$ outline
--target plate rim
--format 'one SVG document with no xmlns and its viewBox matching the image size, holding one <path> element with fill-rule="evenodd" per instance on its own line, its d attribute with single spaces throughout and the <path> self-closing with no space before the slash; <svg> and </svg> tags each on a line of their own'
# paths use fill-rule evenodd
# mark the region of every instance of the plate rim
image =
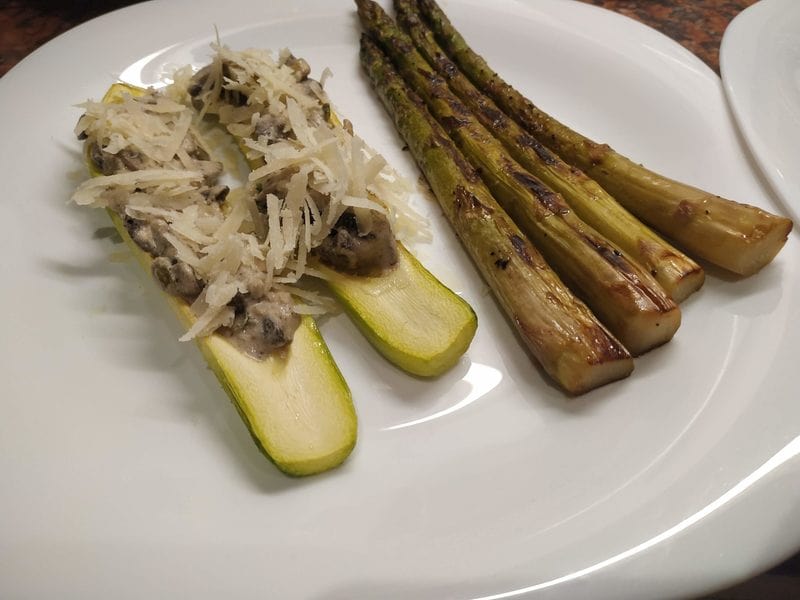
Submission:
<svg viewBox="0 0 800 600">
<path fill-rule="evenodd" d="M 69 35 L 76 36 L 95 26 L 98 20 L 109 18 L 114 15 L 114 19 L 120 18 L 121 13 L 127 14 L 131 9 L 142 10 L 147 6 L 154 7 L 164 4 L 156 0 L 129 7 L 122 8 L 87 22 L 52 40 L 38 49 L 9 71 L 7 75 L 0 79 L 0 97 L 4 88 L 10 87 L 11 83 L 2 84 L 5 80 L 13 82 L 21 76 L 16 73 L 25 73 L 33 67 L 27 67 L 28 59 L 36 55 L 36 59 L 29 64 L 33 64 L 41 56 L 54 51 L 60 44 L 64 43 L 62 38 Z M 624 16 L 593 5 L 574 3 L 576 5 L 590 8 L 604 14 L 613 15 L 613 19 L 622 19 L 644 29 L 640 31 L 642 36 L 649 36 L 654 33 L 674 45 L 673 50 L 694 58 L 695 66 L 702 65 L 707 71 L 704 76 L 708 76 L 708 71 L 716 77 L 708 66 L 697 57 L 681 46 L 663 34 L 636 21 Z M 785 557 L 782 553 L 780 556 L 771 557 L 766 564 L 761 565 L 759 569 L 770 565 Z M 511 597 L 507 594 L 487 596 L 492 598 Z M 553 5 L 560 0 L 546 0 L 542 5 L 549 3 Z M 794 546 L 800 545 L 800 535 L 798 535 Z M 791 466 L 787 463 L 780 468 L 787 469 Z M 532 1 L 528 0 L 524 5 L 532 5 Z M 648 33 L 642 33 L 645 29 Z M 712 584 L 716 586 L 720 582 Z M 9 78 L 12 73 L 14 77 Z M 242 2 L 243 5 L 249 2 Z"/>
</svg>

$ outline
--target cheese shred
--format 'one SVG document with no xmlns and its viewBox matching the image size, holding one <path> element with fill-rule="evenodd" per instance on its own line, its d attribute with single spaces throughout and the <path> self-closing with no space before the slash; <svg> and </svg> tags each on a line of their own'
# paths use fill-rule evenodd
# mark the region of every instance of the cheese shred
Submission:
<svg viewBox="0 0 800 600">
<path fill-rule="evenodd" d="M 191 304 L 198 320 L 181 339 L 188 340 L 231 325 L 236 317 L 235 299 L 244 294 L 258 299 L 273 293 L 289 293 L 294 299 L 293 311 L 299 314 L 322 314 L 336 308 L 331 299 L 300 284 L 304 276 L 321 276 L 308 261 L 345 211 L 354 211 L 360 229 L 369 230 L 373 212 L 387 217 L 396 236 L 427 238 L 427 223 L 407 204 L 411 187 L 380 156 L 334 117 L 322 85 L 331 72 L 324 70 L 321 83 L 308 78 L 306 63 L 284 50 L 276 58 L 264 50 L 234 51 L 216 44 L 212 64 L 196 73 L 186 67 L 175 72 L 174 83 L 160 92 L 149 90 L 141 96 L 125 94 L 116 102 L 86 102 L 75 132 L 94 143 L 93 163 L 103 162 L 111 173 L 85 181 L 71 197 L 77 205 L 110 208 L 125 218 L 150 223 L 167 255 L 191 267 L 203 287 Z M 232 142 L 207 123 L 216 118 L 237 141 L 251 168 L 246 182 L 216 202 L 223 163 L 229 174 L 236 161 L 230 158 Z"/>
</svg>

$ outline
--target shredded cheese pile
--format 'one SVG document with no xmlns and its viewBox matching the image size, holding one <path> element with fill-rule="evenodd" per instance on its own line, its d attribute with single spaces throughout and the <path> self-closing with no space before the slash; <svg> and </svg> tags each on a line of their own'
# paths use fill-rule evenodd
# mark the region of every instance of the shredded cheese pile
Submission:
<svg viewBox="0 0 800 600">
<path fill-rule="evenodd" d="M 217 51 L 204 84 L 203 111 L 215 114 L 244 149 L 248 160 L 254 167 L 249 176 L 251 189 L 276 188 L 285 193 L 268 193 L 266 199 L 269 214 L 268 265 L 279 271 L 292 261 L 295 276 L 299 278 L 307 268 L 306 260 L 311 249 L 319 245 L 344 211 L 353 207 L 363 232 L 369 232 L 371 210 L 386 215 L 398 239 L 427 238 L 428 223 L 407 204 L 412 187 L 386 163 L 385 159 L 331 115 L 329 101 L 320 83 L 312 79 L 299 80 L 290 64 L 294 57 L 285 49 L 275 61 L 268 51 L 256 49 L 233 51 L 223 46 L 215 46 Z M 277 140 L 274 133 L 260 132 L 260 125 L 265 122 L 283 134 Z M 246 98 L 246 104 L 238 106 L 230 104 L 230 97 Z M 178 85 L 188 86 L 185 80 Z"/>
<path fill-rule="evenodd" d="M 261 297 L 272 291 L 289 291 L 295 298 L 294 312 L 316 314 L 332 309 L 332 300 L 296 285 L 303 275 L 322 276 L 308 262 L 310 252 L 323 241 L 341 214 L 351 206 L 357 213 L 360 226 L 369 227 L 371 210 L 387 215 L 397 235 L 427 231 L 426 223 L 406 204 L 411 187 L 357 136 L 329 116 L 329 103 L 320 83 L 309 79 L 300 81 L 287 63 L 291 55 L 284 51 L 275 61 L 267 51 L 255 50 L 236 52 L 218 46 L 206 85 L 215 102 L 206 104 L 199 113 L 190 106 L 191 69 L 185 68 L 175 73 L 175 83 L 162 93 L 151 92 L 142 97 L 127 96 L 117 103 L 87 102 L 76 131 L 98 142 L 104 152 L 114 155 L 124 151 L 139 153 L 159 168 L 125 171 L 92 179 L 79 186 L 72 199 L 79 205 L 108 208 L 133 219 L 159 218 L 168 226 L 162 237 L 170 244 L 177 259 L 191 266 L 205 287 L 192 307 L 199 320 L 182 339 L 208 334 L 231 323 L 235 314 L 230 304 L 237 293 Z M 246 153 L 252 168 L 246 188 L 232 191 L 223 204 L 208 201 L 209 187 L 215 184 L 186 150 L 188 137 L 203 145 L 198 122 L 207 113 L 216 114 Z M 267 119 L 274 123 L 281 135 L 261 135 L 258 128 Z M 236 107 L 225 103 L 223 99 L 238 91 L 247 102 Z"/>
</svg>

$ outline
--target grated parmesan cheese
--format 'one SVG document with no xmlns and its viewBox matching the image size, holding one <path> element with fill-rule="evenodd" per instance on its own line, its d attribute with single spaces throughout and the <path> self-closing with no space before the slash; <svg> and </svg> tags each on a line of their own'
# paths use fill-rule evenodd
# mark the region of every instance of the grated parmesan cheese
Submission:
<svg viewBox="0 0 800 600">
<path fill-rule="evenodd" d="M 373 149 L 330 115 L 330 105 L 320 83 L 297 76 L 291 65 L 294 58 L 286 49 L 275 59 L 261 50 L 236 51 L 217 45 L 216 54 L 197 95 L 203 102 L 203 109 L 217 116 L 230 132 L 239 139 L 253 167 L 249 177 L 251 190 L 267 190 L 264 200 L 267 205 L 267 267 L 276 270 L 284 269 L 290 260 L 294 261 L 298 278 L 304 272 L 310 251 L 321 243 L 345 210 L 355 208 L 360 233 L 369 233 L 373 210 L 387 217 L 398 238 L 429 238 L 427 222 L 408 205 L 411 188 Z M 244 100 L 243 105 L 233 107 L 232 102 Z M 325 70 L 323 80 L 331 74 Z"/>
<path fill-rule="evenodd" d="M 398 237 L 424 237 L 428 225 L 406 202 L 412 188 L 373 149 L 330 115 L 329 102 L 322 86 L 331 72 L 326 68 L 319 83 L 296 74 L 298 60 L 284 49 L 275 60 L 267 51 L 252 49 L 236 52 L 219 45 L 202 81 L 202 109 L 199 114 L 192 107 L 199 76 L 186 67 L 178 70 L 163 93 L 150 92 L 138 98 L 127 94 L 116 103 L 86 102 L 75 132 L 89 140 L 117 172 L 90 179 L 78 188 L 71 199 L 78 205 L 108 208 L 130 218 L 156 221 L 168 255 L 190 266 L 202 283 L 202 291 L 191 304 L 198 321 L 181 339 L 186 340 L 232 325 L 236 313 L 231 303 L 240 293 L 262 299 L 275 292 L 292 294 L 296 314 L 321 314 L 335 309 L 332 299 L 298 285 L 305 276 L 322 277 L 308 262 L 311 252 L 324 241 L 345 210 L 355 211 L 360 232 L 370 232 L 374 215 L 386 216 Z M 212 151 L 228 172 L 238 172 L 236 144 L 201 117 L 215 114 L 245 153 L 251 168 L 245 188 L 230 191 L 224 204 L 209 200 L 221 169 L 209 157 Z"/>
</svg>

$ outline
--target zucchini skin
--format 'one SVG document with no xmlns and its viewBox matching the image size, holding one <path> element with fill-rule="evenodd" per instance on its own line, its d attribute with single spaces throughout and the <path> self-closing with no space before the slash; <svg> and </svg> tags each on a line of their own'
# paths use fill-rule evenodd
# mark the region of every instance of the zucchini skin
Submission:
<svg viewBox="0 0 800 600">
<path fill-rule="evenodd" d="M 408 87 L 376 44 L 366 35 L 361 38 L 361 63 L 371 82 L 430 185 L 447 218 L 527 348 L 535 359 L 558 385 L 571 394 L 579 394 L 629 375 L 633 368 L 633 362 L 628 352 L 566 287 L 490 194 L 478 175 L 427 110 L 424 102 Z"/>
<path fill-rule="evenodd" d="M 313 319 L 304 315 L 290 347 L 274 353 L 263 360 L 257 360 L 241 352 L 223 337 L 215 334 L 194 340 L 245 424 L 258 449 L 285 474 L 299 477 L 317 474 L 340 466 L 351 453 L 357 441 L 357 418 L 351 392 Z M 150 272 L 152 258 L 132 240 L 120 216 L 109 208 L 108 213 L 116 230 L 145 271 Z M 189 329 L 196 318 L 185 300 L 163 293 L 182 325 Z M 103 102 L 114 102 L 124 94 L 141 95 L 145 90 L 119 83 L 111 86 L 103 98 Z M 86 154 L 86 160 L 91 176 L 99 175 Z"/>
<path fill-rule="evenodd" d="M 420 12 L 430 25 L 446 52 L 475 85 L 495 101 L 497 105 L 532 135 L 568 163 L 586 172 L 629 211 L 656 230 L 671 239 L 691 255 L 742 276 L 754 274 L 774 259 L 785 243 L 793 226 L 792 221 L 751 205 L 732 201 L 651 171 L 613 150 L 609 145 L 598 143 L 574 131 L 540 109 L 494 72 L 480 55 L 473 51 L 434 0 L 417 0 Z"/>
<path fill-rule="evenodd" d="M 369 277 L 339 273 L 321 265 L 315 266 L 326 274 L 327 285 L 357 327 L 367 339 L 387 360 L 411 374 L 422 377 L 435 377 L 452 368 L 469 347 L 477 329 L 478 319 L 472 307 L 463 299 L 445 286 L 420 263 L 402 244 L 398 243 L 398 261 L 390 272 L 376 277 Z"/>
</svg>

